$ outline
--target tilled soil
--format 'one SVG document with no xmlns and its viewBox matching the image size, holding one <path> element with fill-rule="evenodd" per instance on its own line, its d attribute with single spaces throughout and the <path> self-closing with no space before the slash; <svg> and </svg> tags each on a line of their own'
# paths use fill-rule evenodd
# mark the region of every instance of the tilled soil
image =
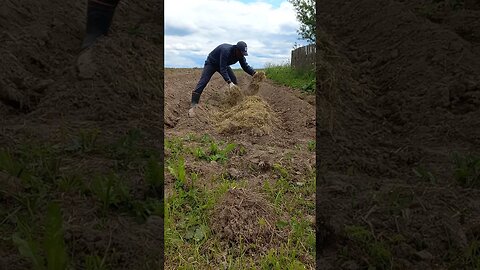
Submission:
<svg viewBox="0 0 480 270">
<path fill-rule="evenodd" d="M 317 269 L 362 269 L 372 265 L 378 268 L 411 269 L 472 269 L 479 266 L 470 260 L 480 254 L 468 252 L 477 243 L 480 206 L 478 189 L 463 187 L 455 180 L 452 154 L 480 153 L 480 53 L 477 27 L 480 17 L 478 1 L 378 1 L 364 0 L 355 2 L 319 1 L 318 65 L 320 70 L 318 104 L 319 134 L 318 151 L 321 164 L 317 208 L 319 229 Z M 384 256 L 379 256 L 356 238 L 350 226 L 364 227 L 374 239 L 368 242 L 383 246 Z"/>
<path fill-rule="evenodd" d="M 57 176 L 52 183 L 45 184 L 46 191 L 38 192 L 26 187 L 4 189 L 0 201 L 2 212 L 0 255 L 0 269 L 30 269 L 30 264 L 26 258 L 21 256 L 9 237 L 19 229 L 15 216 L 27 211 L 23 202 L 14 198 L 38 198 L 31 223 L 39 226 L 33 235 L 35 239 L 42 239 L 47 204 L 51 201 L 58 202 L 62 210 L 66 246 L 71 265 L 78 269 L 84 269 L 87 256 L 98 256 L 105 259 L 105 266 L 114 269 L 147 269 L 163 264 L 161 256 L 163 243 L 163 219 L 152 215 L 140 223 L 134 216 L 113 207 L 103 214 L 101 202 L 90 192 L 85 192 L 80 186 L 88 186 L 97 175 L 114 171 L 124 179 L 134 199 L 141 200 L 148 196 L 143 183 L 143 172 L 137 170 L 142 164 L 122 166 L 121 153 L 115 157 L 106 149 L 129 134 L 130 130 L 139 130 L 143 137 L 137 148 L 148 148 L 160 157 L 163 129 L 161 122 L 163 115 L 163 68 L 162 5 L 160 1 L 121 1 L 116 11 L 110 35 L 101 39 L 91 50 L 92 56 L 90 66 L 94 78 L 84 80 L 78 76 L 76 62 L 85 30 L 86 10 L 86 1 L 60 1 L 56 0 L 38 1 L 15 1 L 5 0 L 0 7 L 0 112 L 0 148 L 9 150 L 16 159 L 25 145 L 41 146 L 54 152 L 60 163 Z M 80 180 L 79 188 L 63 192 L 55 187 L 63 176 L 76 174 Z M 90 137 L 92 149 L 86 150 L 78 141 L 86 143 Z M 1 174 L 1 184 L 12 181 L 11 176 Z M 35 151 L 27 149 L 26 154 L 33 155 Z M 41 161 L 37 160 L 29 165 L 34 166 Z M 96 137 L 81 136 L 88 133 Z"/>
</svg>

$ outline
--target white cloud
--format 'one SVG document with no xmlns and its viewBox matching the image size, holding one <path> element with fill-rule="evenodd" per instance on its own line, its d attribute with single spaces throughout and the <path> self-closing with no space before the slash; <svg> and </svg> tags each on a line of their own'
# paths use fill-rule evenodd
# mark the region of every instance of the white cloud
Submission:
<svg viewBox="0 0 480 270">
<path fill-rule="evenodd" d="M 265 1 L 213 0 L 165 0 L 165 63 L 167 67 L 178 67 L 178 58 L 184 58 L 184 63 L 188 63 L 187 59 L 191 59 L 193 66 L 201 67 L 209 52 L 222 43 L 235 44 L 238 40 L 243 40 L 248 44 L 249 50 L 248 63 L 257 68 L 261 68 L 267 63 L 283 63 L 290 57 L 290 52 L 295 42 L 302 43 L 298 39 L 296 31 L 298 25 L 292 5 L 286 1 Z"/>
</svg>

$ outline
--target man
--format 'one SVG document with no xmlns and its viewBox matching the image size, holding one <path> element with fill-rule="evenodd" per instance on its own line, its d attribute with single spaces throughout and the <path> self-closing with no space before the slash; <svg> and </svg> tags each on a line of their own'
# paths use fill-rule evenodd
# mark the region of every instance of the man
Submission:
<svg viewBox="0 0 480 270">
<path fill-rule="evenodd" d="M 230 67 L 230 65 L 240 62 L 242 69 L 247 73 L 252 76 L 257 72 L 247 64 L 245 56 L 248 56 L 247 45 L 244 41 L 239 41 L 236 45 L 226 44 L 222 44 L 216 47 L 208 56 L 200 79 L 196 87 L 192 92 L 191 107 L 189 111 L 189 116 L 192 117 L 195 115 L 194 110 L 198 104 L 202 92 L 215 72 L 219 72 L 230 88 L 237 87 L 237 79 L 233 71 Z"/>
<path fill-rule="evenodd" d="M 81 45 L 81 52 L 77 60 L 77 64 L 78 74 L 81 79 L 89 79 L 93 77 L 95 70 L 93 66 L 91 51 L 89 49 L 99 37 L 107 35 L 111 25 L 115 10 L 120 0 L 88 0 L 87 9 L 86 34 Z"/>
</svg>

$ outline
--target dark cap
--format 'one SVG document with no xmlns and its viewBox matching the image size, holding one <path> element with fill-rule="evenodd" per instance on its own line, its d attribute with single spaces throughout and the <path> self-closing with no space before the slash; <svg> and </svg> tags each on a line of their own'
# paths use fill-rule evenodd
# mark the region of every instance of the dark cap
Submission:
<svg viewBox="0 0 480 270">
<path fill-rule="evenodd" d="M 241 51 L 244 56 L 248 56 L 247 48 L 247 44 L 243 41 L 239 41 L 237 44 L 237 48 Z"/>
</svg>

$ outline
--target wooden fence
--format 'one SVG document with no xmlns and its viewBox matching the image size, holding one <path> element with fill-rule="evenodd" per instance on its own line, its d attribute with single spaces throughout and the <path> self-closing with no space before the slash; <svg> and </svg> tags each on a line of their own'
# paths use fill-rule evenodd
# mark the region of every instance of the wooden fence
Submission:
<svg viewBox="0 0 480 270">
<path fill-rule="evenodd" d="M 297 69 L 309 69 L 315 67 L 315 60 L 316 46 L 315 44 L 311 44 L 306 46 L 304 46 L 291 51 L 291 64 L 292 68 Z"/>
</svg>

